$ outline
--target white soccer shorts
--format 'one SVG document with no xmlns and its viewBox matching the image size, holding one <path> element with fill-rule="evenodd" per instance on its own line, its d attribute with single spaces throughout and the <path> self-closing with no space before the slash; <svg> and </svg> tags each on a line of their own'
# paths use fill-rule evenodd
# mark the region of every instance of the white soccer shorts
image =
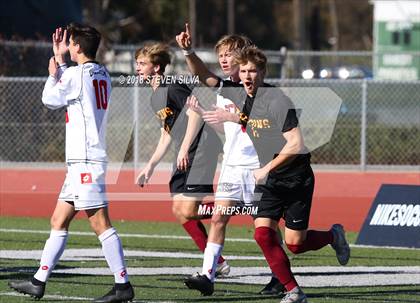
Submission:
<svg viewBox="0 0 420 303">
<path fill-rule="evenodd" d="M 224 165 L 221 172 L 215 196 L 215 200 L 237 201 L 246 206 L 252 206 L 253 199 L 254 195 L 255 183 L 255 179 L 253 173 L 254 168 L 250 168 L 235 166 Z"/>
<path fill-rule="evenodd" d="M 109 204 L 106 196 L 105 185 L 106 164 L 96 163 L 77 163 L 67 163 L 67 174 L 58 199 L 60 200 L 67 201 L 74 203 L 75 210 L 85 210 L 105 207 Z"/>
</svg>

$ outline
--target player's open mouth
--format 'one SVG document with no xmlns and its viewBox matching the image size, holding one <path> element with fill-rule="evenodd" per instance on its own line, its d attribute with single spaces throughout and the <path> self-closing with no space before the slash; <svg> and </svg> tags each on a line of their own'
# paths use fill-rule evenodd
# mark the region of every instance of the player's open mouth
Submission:
<svg viewBox="0 0 420 303">
<path fill-rule="evenodd" d="M 247 90 L 252 90 L 253 86 L 253 83 L 250 81 L 246 81 L 245 80 L 244 85 Z"/>
</svg>

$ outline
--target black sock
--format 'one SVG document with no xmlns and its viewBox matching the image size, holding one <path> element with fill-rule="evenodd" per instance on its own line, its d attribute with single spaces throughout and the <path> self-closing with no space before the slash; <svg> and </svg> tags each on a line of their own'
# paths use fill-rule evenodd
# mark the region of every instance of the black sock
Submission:
<svg viewBox="0 0 420 303">
<path fill-rule="evenodd" d="M 36 285 L 37 286 L 45 286 L 46 282 L 44 282 L 40 281 L 33 277 L 31 280 L 32 284 Z"/>
<path fill-rule="evenodd" d="M 118 290 L 125 290 L 129 288 L 131 286 L 130 282 L 126 282 L 128 283 L 115 283 L 115 289 Z"/>
</svg>

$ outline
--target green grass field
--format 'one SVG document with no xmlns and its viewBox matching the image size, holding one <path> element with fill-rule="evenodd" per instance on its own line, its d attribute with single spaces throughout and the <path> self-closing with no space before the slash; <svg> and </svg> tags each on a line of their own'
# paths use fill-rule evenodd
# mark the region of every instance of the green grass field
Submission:
<svg viewBox="0 0 420 303">
<path fill-rule="evenodd" d="M 202 261 L 199 253 L 191 240 L 177 237 L 186 235 L 181 226 L 171 223 L 145 222 L 127 222 L 117 221 L 113 223 L 120 234 L 125 250 L 132 252 L 148 252 L 147 256 L 137 257 L 129 255 L 126 259 L 130 271 L 142 270 L 149 275 L 131 274 L 131 281 L 136 291 L 136 302 L 279 302 L 280 297 L 264 297 L 256 294 L 263 285 L 249 284 L 221 279 L 216 282 L 214 295 L 210 297 L 201 297 L 198 292 L 186 288 L 182 281 L 185 274 L 176 274 L 180 267 L 184 267 L 192 273 L 201 267 Z M 17 296 L 6 286 L 9 280 L 30 278 L 37 269 L 40 253 L 30 251 L 42 249 L 49 232 L 48 219 L 0 217 L 0 302 L 30 302 L 30 297 Z M 311 302 L 420 302 L 420 282 L 408 285 L 402 276 L 395 276 L 383 269 L 379 274 L 389 274 L 388 280 L 400 285 L 374 286 L 375 274 L 367 277 L 373 281 L 362 286 L 345 287 L 340 285 L 340 273 L 305 273 L 297 274 L 297 278 L 308 279 L 312 275 L 318 276 L 321 285 L 332 276 L 338 276 L 335 287 L 322 286 L 312 287 L 302 285 Z M 109 275 L 88 275 L 92 268 L 108 268 L 103 258 L 94 256 L 88 259 L 68 260 L 60 261 L 56 268 L 64 273 L 53 273 L 47 286 L 46 294 L 42 301 L 49 302 L 86 302 L 93 298 L 104 294 L 113 283 L 113 277 Z M 353 247 L 351 260 L 347 266 L 350 272 L 344 274 L 343 281 L 351 279 L 356 280 L 355 275 L 366 276 L 364 272 L 357 271 L 359 266 L 381 266 L 391 269 L 396 266 L 407 266 L 418 269 L 414 274 L 420 275 L 420 250 L 400 249 L 367 248 Z M 227 240 L 223 255 L 232 256 L 262 256 L 258 247 L 252 240 L 253 231 L 252 227 L 228 226 L 228 238 L 241 239 L 237 241 Z M 67 249 L 89 249 L 100 248 L 99 241 L 93 233 L 82 233 L 90 231 L 87 220 L 75 220 L 71 228 Z M 296 271 L 303 269 L 308 266 L 337 266 L 336 256 L 330 247 L 314 252 L 310 252 L 297 256 L 290 256 L 292 265 Z M 248 275 L 268 282 L 269 274 L 264 276 L 247 273 L 247 267 L 266 267 L 265 260 L 232 260 L 228 262 L 234 270 L 244 268 L 244 278 Z M 24 250 L 35 256 L 20 259 L 16 256 L 10 257 L 3 254 L 5 250 Z M 194 258 L 154 256 L 152 252 L 181 253 L 196 254 Z M 153 274 L 152 271 L 161 267 L 170 268 L 167 274 Z M 358 236 L 354 233 L 348 233 L 348 239 L 352 244 Z M 63 272 L 74 269 L 81 269 L 78 273 L 71 274 Z M 153 235 L 168 236 L 167 238 L 158 238 Z"/>
</svg>

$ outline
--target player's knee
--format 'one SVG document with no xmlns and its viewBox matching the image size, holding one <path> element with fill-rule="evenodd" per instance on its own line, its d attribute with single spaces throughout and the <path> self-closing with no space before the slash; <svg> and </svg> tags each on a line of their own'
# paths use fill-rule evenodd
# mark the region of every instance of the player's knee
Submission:
<svg viewBox="0 0 420 303">
<path fill-rule="evenodd" d="M 180 206 L 177 204 L 172 204 L 172 212 L 177 218 L 180 214 Z"/>
<path fill-rule="evenodd" d="M 290 252 L 292 252 L 294 254 L 299 254 L 304 252 L 303 246 L 298 244 L 299 245 L 289 244 L 286 243 L 287 246 Z"/>
<path fill-rule="evenodd" d="M 92 219 L 90 219 L 90 225 L 93 231 L 98 235 L 102 234 L 105 231 L 111 227 L 110 225 L 106 224 L 106 222 L 102 220 Z"/>
<path fill-rule="evenodd" d="M 194 209 L 190 208 L 185 208 L 181 209 L 180 213 L 182 217 L 189 220 L 196 219 L 197 217 L 197 213 Z"/>
<path fill-rule="evenodd" d="M 58 216 L 52 216 L 50 220 L 50 223 L 51 229 L 56 230 L 67 230 L 68 228 L 68 222 L 64 219 Z"/>
<path fill-rule="evenodd" d="M 216 213 L 212 215 L 211 222 L 212 228 L 218 228 L 216 229 L 224 228 L 228 220 L 229 219 L 225 218 L 226 217 L 220 214 Z"/>
</svg>

